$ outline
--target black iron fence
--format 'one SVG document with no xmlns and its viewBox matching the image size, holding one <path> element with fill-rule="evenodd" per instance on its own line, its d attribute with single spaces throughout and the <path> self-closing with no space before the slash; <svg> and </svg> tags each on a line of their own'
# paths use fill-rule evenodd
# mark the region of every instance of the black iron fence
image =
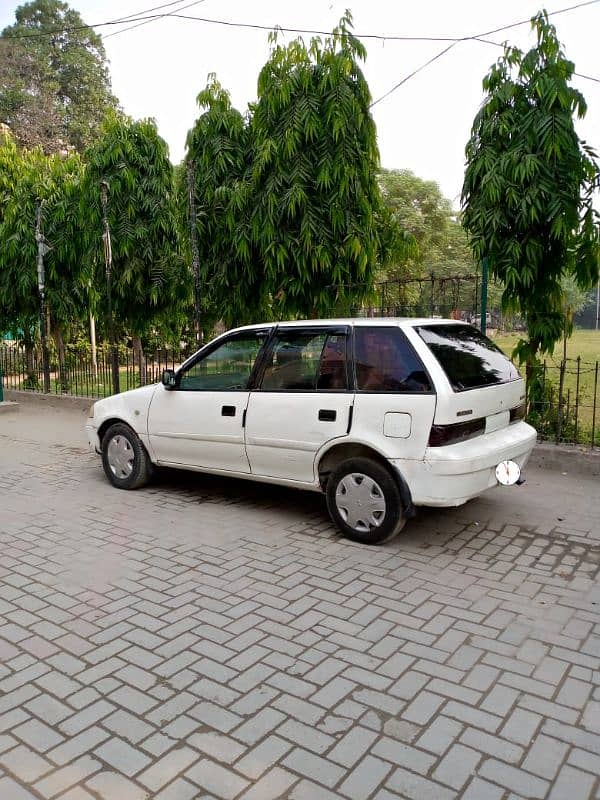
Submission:
<svg viewBox="0 0 600 800">
<path fill-rule="evenodd" d="M 50 394 L 65 394 L 95 398 L 104 397 L 113 393 L 111 352 L 108 346 L 99 346 L 94 355 L 89 347 L 67 347 L 63 356 L 53 355 L 50 361 Z M 143 353 L 131 347 L 118 346 L 118 355 L 120 392 L 160 381 L 162 371 L 167 368 L 177 368 L 189 355 L 185 350 L 158 349 L 151 353 Z M 9 389 L 43 392 L 44 388 L 43 361 L 41 347 L 5 344 L 0 347 L 0 371 L 4 388 Z"/>
<path fill-rule="evenodd" d="M 545 362 L 535 369 L 529 377 L 527 420 L 538 430 L 538 438 L 561 443 L 588 445 L 592 447 L 600 447 L 600 398 L 599 383 L 600 361 L 586 361 L 579 357 L 575 359 L 564 359 L 557 363 Z"/>
<path fill-rule="evenodd" d="M 350 299 L 339 299 L 329 316 L 370 317 L 436 317 L 460 319 L 481 326 L 481 278 L 478 274 L 441 276 L 432 274 L 412 279 L 394 279 L 378 282 L 371 290 L 355 285 L 342 287 L 338 286 L 330 287 L 333 294 L 344 295 L 343 288 L 351 297 L 362 292 L 364 299 L 358 303 Z M 525 329 L 522 320 L 517 316 L 503 314 L 500 307 L 501 288 L 493 280 L 487 287 L 485 323 L 489 329 L 518 330 Z"/>
<path fill-rule="evenodd" d="M 540 439 L 596 447 L 600 447 L 600 390 L 599 383 L 600 361 L 585 360 L 580 357 L 556 362 L 548 361 L 539 366 L 529 378 L 529 396 L 528 419 L 536 428 Z M 68 347 L 62 359 L 52 356 L 50 367 L 50 393 L 100 398 L 112 394 L 111 358 L 109 347 L 98 347 L 94 358 L 90 348 Z M 186 350 L 163 349 L 142 353 L 130 347 L 120 346 L 118 350 L 120 391 L 124 391 L 160 381 L 163 369 L 178 367 L 190 355 Z M 6 344 L 0 347 L 0 370 L 3 388 L 43 392 L 43 366 L 40 348 Z"/>
</svg>

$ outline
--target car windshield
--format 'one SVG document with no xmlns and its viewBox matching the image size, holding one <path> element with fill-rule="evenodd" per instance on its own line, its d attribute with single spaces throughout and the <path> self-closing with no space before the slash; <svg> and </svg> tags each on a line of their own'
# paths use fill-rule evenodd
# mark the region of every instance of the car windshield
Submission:
<svg viewBox="0 0 600 800">
<path fill-rule="evenodd" d="M 500 349 L 494 343 L 471 325 L 449 324 L 419 325 L 416 330 L 441 365 L 455 391 L 461 391 L 514 381 L 520 378 L 518 370 Z"/>
</svg>

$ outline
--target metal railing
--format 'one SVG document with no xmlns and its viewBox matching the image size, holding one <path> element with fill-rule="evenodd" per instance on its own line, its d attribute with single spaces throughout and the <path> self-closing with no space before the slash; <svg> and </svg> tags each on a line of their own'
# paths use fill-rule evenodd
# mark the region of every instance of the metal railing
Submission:
<svg viewBox="0 0 600 800">
<path fill-rule="evenodd" d="M 557 363 L 544 362 L 533 370 L 529 377 L 527 418 L 538 430 L 538 438 L 561 444 L 573 444 L 600 447 L 600 394 L 599 383 L 600 361 L 585 361 L 580 357 L 573 359 L 564 359 Z"/>
<path fill-rule="evenodd" d="M 529 403 L 527 418 L 536 427 L 540 439 L 600 448 L 600 390 L 599 383 L 600 361 L 586 361 L 580 358 L 544 363 L 529 376 Z M 61 363 L 56 356 L 52 357 L 50 367 L 50 393 L 100 398 L 112 394 L 111 363 L 110 348 L 98 347 L 94 362 L 90 349 L 68 347 Z M 141 357 L 139 351 L 129 347 L 119 346 L 119 371 L 121 392 L 160 381 L 163 369 L 178 367 L 190 355 L 186 350 L 158 349 Z M 0 368 L 1 382 L 4 388 L 43 392 L 43 369 L 41 348 L 6 344 L 0 346 Z"/>
<path fill-rule="evenodd" d="M 112 365 L 110 347 L 97 347 L 95 360 L 89 348 L 67 347 L 64 358 L 50 357 L 50 393 L 89 397 L 104 397 L 113 393 L 111 369 Z M 158 382 L 164 369 L 178 367 L 189 355 L 185 350 L 159 349 L 149 354 L 140 352 L 134 348 L 119 346 L 118 355 L 120 386 L 122 391 Z M 43 392 L 43 361 L 41 348 L 5 345 L 0 345 L 0 371 L 4 388 L 9 389 Z"/>
</svg>

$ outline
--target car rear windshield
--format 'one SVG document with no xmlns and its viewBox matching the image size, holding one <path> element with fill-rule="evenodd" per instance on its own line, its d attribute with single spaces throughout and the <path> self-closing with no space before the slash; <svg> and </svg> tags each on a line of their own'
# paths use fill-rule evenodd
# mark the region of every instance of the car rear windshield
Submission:
<svg viewBox="0 0 600 800">
<path fill-rule="evenodd" d="M 495 344 L 471 325 L 444 324 L 421 325 L 415 328 L 444 370 L 454 390 L 461 391 L 514 381 L 520 378 L 519 372 L 513 364 Z"/>
</svg>

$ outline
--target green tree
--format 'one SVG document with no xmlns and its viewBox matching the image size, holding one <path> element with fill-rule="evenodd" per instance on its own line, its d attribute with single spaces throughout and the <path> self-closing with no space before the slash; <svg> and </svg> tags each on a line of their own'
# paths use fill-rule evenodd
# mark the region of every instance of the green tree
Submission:
<svg viewBox="0 0 600 800">
<path fill-rule="evenodd" d="M 117 102 L 111 91 L 107 62 L 101 37 L 84 23 L 79 13 L 59 0 L 34 0 L 16 8 L 16 23 L 4 29 L 0 37 L 0 120 L 9 125 L 19 144 L 29 147 L 39 145 L 47 152 L 55 152 L 69 144 L 80 151 L 96 138 L 107 110 L 116 107 Z"/>
<path fill-rule="evenodd" d="M 86 256 L 95 267 L 94 289 L 98 314 L 107 329 L 107 298 L 104 274 L 103 217 L 101 198 L 101 184 L 104 180 L 108 186 L 107 218 L 111 234 L 112 256 L 112 306 L 116 323 L 132 335 L 141 360 L 141 339 L 163 315 L 177 317 L 179 307 L 188 307 L 190 295 L 190 273 L 183 257 L 175 192 L 173 168 L 169 160 L 167 145 L 159 135 L 154 120 L 134 121 L 126 117 L 114 115 L 105 122 L 101 137 L 86 153 L 87 166 L 82 196 L 82 208 L 86 221 Z"/>
<path fill-rule="evenodd" d="M 42 230 L 48 249 L 44 257 L 46 294 L 49 326 L 56 343 L 62 380 L 65 366 L 64 333 L 74 321 L 83 317 L 86 309 L 86 285 L 89 279 L 87 263 L 81 256 L 81 221 L 79 215 L 79 195 L 83 170 L 80 158 L 75 154 L 65 158 L 55 155 L 46 157 L 40 149 L 19 152 L 11 136 L 0 137 L 0 239 L 3 243 L 0 253 L 0 316 L 3 321 L 2 328 L 22 329 L 26 346 L 30 354 L 36 328 L 40 320 L 40 301 L 37 270 L 37 245 L 35 235 L 36 217 L 38 205 L 42 207 Z"/>
<path fill-rule="evenodd" d="M 249 130 L 241 113 L 232 107 L 229 94 L 211 74 L 207 86 L 198 96 L 198 105 L 203 112 L 188 134 L 185 168 L 180 177 L 185 203 L 181 212 L 188 232 L 187 167 L 193 166 L 197 221 L 196 228 L 199 257 L 203 325 L 209 328 L 216 317 L 231 325 L 254 321 L 268 314 L 268 289 L 255 244 L 251 240 L 248 213 L 252 200 L 249 167 L 250 149 Z"/>
<path fill-rule="evenodd" d="M 395 256 L 407 243 L 402 235 L 390 235 L 391 216 L 386 217 L 377 179 L 379 163 L 375 126 L 369 110 L 370 92 L 359 65 L 366 55 L 364 47 L 351 33 L 351 16 L 347 13 L 330 39 L 313 39 L 308 47 L 299 39 L 284 47 L 275 42 L 270 57 L 259 76 L 257 103 L 251 108 L 252 184 L 250 216 L 251 240 L 256 246 L 276 315 L 307 315 L 327 313 L 338 302 L 357 300 L 371 289 L 377 267 Z"/>
<path fill-rule="evenodd" d="M 443 251 L 447 244 L 449 230 L 456 217 L 449 200 L 444 197 L 437 183 L 423 180 L 409 170 L 381 170 L 379 180 L 384 200 L 403 229 L 411 233 L 415 239 L 418 247 L 418 252 L 410 261 L 407 270 L 411 276 L 419 276 L 424 269 L 428 271 L 433 255 Z"/>
<path fill-rule="evenodd" d="M 573 116 L 583 117 L 587 109 L 583 96 L 569 84 L 575 65 L 567 60 L 545 11 L 531 21 L 537 36 L 537 45 L 526 53 L 508 47 L 483 81 L 486 97 L 473 123 L 472 134 L 466 148 L 467 164 L 462 197 L 464 222 L 477 260 L 488 257 L 491 273 L 504 284 L 503 301 L 506 310 L 520 312 L 527 322 L 528 337 L 518 343 L 515 352 L 531 369 L 539 352 L 551 352 L 564 330 L 562 277 L 572 275 L 580 289 L 589 288 L 598 277 L 598 224 L 592 205 L 593 186 L 598 180 L 598 166 L 593 152 L 577 137 Z"/>
<path fill-rule="evenodd" d="M 377 276 L 387 280 L 409 281 L 400 288 L 398 300 L 400 305 L 411 306 L 423 313 L 429 313 L 430 301 L 430 286 L 429 282 L 418 283 L 416 279 L 427 278 L 433 274 L 438 279 L 460 276 L 474 276 L 477 267 L 464 230 L 460 223 L 459 216 L 448 199 L 444 197 L 437 183 L 421 179 L 409 170 L 382 170 L 379 179 L 384 201 L 401 229 L 413 236 L 417 245 L 416 252 L 396 268 L 390 267 Z M 449 314 L 451 309 L 471 310 L 474 298 L 475 282 L 467 279 L 463 284 L 459 281 L 447 281 L 446 302 L 443 311 Z"/>
</svg>

